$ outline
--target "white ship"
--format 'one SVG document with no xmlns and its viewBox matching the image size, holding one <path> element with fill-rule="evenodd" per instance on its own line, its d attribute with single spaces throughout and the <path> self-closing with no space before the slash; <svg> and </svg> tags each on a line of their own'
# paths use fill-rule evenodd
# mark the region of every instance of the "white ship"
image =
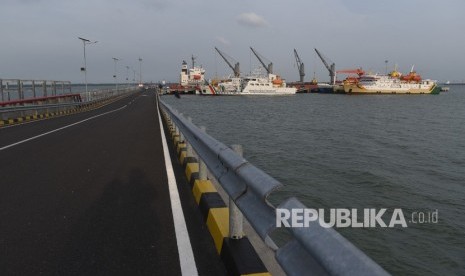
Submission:
<svg viewBox="0 0 465 276">
<path fill-rule="evenodd" d="M 363 75 L 354 82 L 345 82 L 343 85 L 345 93 L 359 94 L 357 93 L 364 94 L 438 94 L 440 90 L 436 81 L 428 79 L 422 79 L 419 75 L 414 72 L 412 67 L 412 71 L 408 74 L 404 76 L 395 70 L 387 75 L 371 74 Z"/>
<path fill-rule="evenodd" d="M 289 95 L 296 94 L 296 88 L 292 87 L 287 87 L 286 82 L 278 76 L 274 74 L 269 74 L 266 76 L 261 75 L 259 72 L 255 71 L 254 73 L 246 77 L 242 78 L 235 77 L 219 83 L 218 88 L 217 94 L 222 95 Z"/>
<path fill-rule="evenodd" d="M 223 80 L 220 81 L 217 86 L 217 94 L 222 95 L 240 95 L 240 94 L 242 90 L 243 79 L 240 77 L 230 77 L 230 78 Z"/>
</svg>

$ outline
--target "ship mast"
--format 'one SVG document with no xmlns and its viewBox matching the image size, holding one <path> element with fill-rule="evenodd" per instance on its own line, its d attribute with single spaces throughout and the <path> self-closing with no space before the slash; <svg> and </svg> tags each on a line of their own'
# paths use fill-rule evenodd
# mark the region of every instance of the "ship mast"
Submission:
<svg viewBox="0 0 465 276">
<path fill-rule="evenodd" d="M 195 66 L 195 62 L 196 56 L 195 58 L 193 54 L 191 57 L 192 61 L 192 68 L 196 67 Z"/>
</svg>

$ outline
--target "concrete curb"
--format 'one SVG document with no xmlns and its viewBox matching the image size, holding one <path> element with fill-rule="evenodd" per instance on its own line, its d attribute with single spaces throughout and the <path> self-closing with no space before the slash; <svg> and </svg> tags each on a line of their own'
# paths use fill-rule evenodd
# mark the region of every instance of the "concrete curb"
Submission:
<svg viewBox="0 0 465 276">
<path fill-rule="evenodd" d="M 186 177 L 192 191 L 194 197 L 214 242 L 217 252 L 222 260 L 227 270 L 230 275 L 271 275 L 267 270 L 265 266 L 247 237 L 239 239 L 233 239 L 229 238 L 229 209 L 210 180 L 199 180 L 199 164 L 197 158 L 187 156 L 187 150 L 186 143 L 180 139 L 172 123 L 164 116 L 165 122 L 169 130 L 168 134 L 171 138 L 173 142 L 179 163 L 183 166 Z"/>
</svg>

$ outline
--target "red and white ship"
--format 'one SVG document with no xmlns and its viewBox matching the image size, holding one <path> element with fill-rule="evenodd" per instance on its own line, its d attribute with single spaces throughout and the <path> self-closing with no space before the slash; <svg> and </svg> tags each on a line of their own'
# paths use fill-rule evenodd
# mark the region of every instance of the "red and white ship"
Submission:
<svg viewBox="0 0 465 276">
<path fill-rule="evenodd" d="M 180 86 L 183 88 L 182 91 L 187 91 L 191 93 L 206 95 L 215 95 L 216 93 L 215 89 L 205 80 L 205 69 L 200 66 L 195 66 L 195 58 L 196 57 L 192 56 L 192 68 L 188 68 L 187 62 L 183 60 L 180 76 Z"/>
</svg>

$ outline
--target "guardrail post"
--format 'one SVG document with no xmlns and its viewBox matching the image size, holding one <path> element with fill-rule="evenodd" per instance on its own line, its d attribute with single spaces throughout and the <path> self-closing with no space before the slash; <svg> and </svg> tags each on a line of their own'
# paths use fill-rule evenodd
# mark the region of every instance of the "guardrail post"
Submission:
<svg viewBox="0 0 465 276">
<path fill-rule="evenodd" d="M 175 131 L 175 135 L 179 135 L 179 136 L 181 140 L 180 133 L 179 129 L 177 125 L 178 124 L 175 124 L 171 116 L 169 118 L 173 126 Z"/>
<path fill-rule="evenodd" d="M 185 142 L 186 144 L 187 153 L 186 151 L 187 157 L 192 157 L 194 156 L 193 153 L 192 145 L 187 141 L 187 138 Z M 193 118 L 189 117 L 186 119 L 191 123 L 192 123 L 192 119 Z"/>
<path fill-rule="evenodd" d="M 47 92 L 46 81 L 43 81 L 42 85 L 43 89 L 43 97 L 47 97 Z"/>
<path fill-rule="evenodd" d="M 230 196 L 229 201 L 229 237 L 232 239 L 241 239 L 243 236 L 243 215 Z M 235 152 L 242 157 L 243 155 L 243 147 L 240 145 L 233 145 L 231 146 L 234 152 Z"/>
<path fill-rule="evenodd" d="M 22 82 L 21 80 L 17 80 L 17 87 L 18 99 L 21 100 L 23 99 L 22 94 Z"/>
<path fill-rule="evenodd" d="M 6 84 L 7 94 L 7 100 L 10 101 L 11 99 L 11 95 L 8 81 Z"/>
<path fill-rule="evenodd" d="M 0 91 L 2 103 L 4 101 L 3 86 L 3 82 L 0 78 Z"/>
<path fill-rule="evenodd" d="M 181 142 L 185 142 L 184 139 L 184 137 L 181 131 L 180 131 L 178 126 L 173 122 L 173 124 L 175 128 L 175 132 L 179 137 L 179 141 Z M 180 115 L 182 116 L 182 112 Z"/>
<path fill-rule="evenodd" d="M 180 142 L 184 142 L 184 138 L 182 134 L 177 125 L 177 123 L 176 125 L 173 120 L 173 123 L 173 124 L 175 128 L 175 134 L 179 136 L 179 140 Z M 182 116 L 182 113 L 177 113 L 181 116 Z M 169 115 L 172 116 L 172 114 Z"/>
<path fill-rule="evenodd" d="M 202 159 L 199 158 L 199 180 L 207 180 L 207 167 L 205 163 Z M 206 128 L 205 126 L 201 126 L 200 128 L 202 132 L 206 132 Z"/>
<path fill-rule="evenodd" d="M 33 81 L 32 79 L 32 87 L 33 97 L 36 98 L 35 83 L 34 79 Z"/>
<path fill-rule="evenodd" d="M 57 95 L 56 86 L 56 81 L 52 81 L 52 95 L 55 96 Z"/>
</svg>

